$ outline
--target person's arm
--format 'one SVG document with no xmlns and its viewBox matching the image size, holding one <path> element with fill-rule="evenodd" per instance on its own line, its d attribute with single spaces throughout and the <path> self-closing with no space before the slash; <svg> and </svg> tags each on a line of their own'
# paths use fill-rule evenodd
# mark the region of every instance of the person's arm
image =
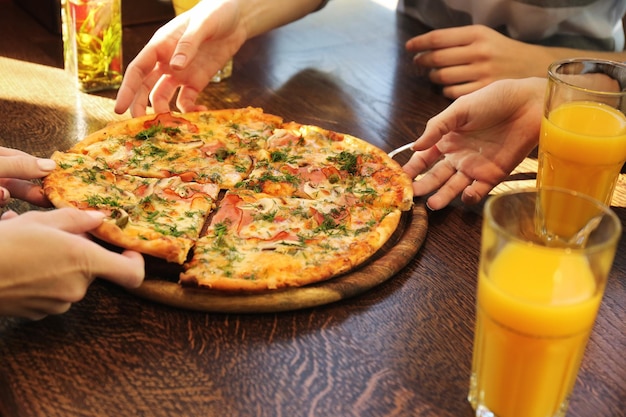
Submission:
<svg viewBox="0 0 626 417">
<path fill-rule="evenodd" d="M 156 113 L 169 111 L 169 103 L 178 90 L 176 105 L 182 112 L 205 110 L 195 103 L 199 93 L 209 82 L 211 78 L 240 48 L 248 39 L 298 19 L 316 10 L 323 5 L 323 0 L 303 0 L 299 1 L 285 0 L 205 0 L 160 28 L 127 68 L 122 84 L 118 92 L 115 111 L 121 114 L 129 109 L 133 116 L 144 115 L 150 101 Z"/>
<path fill-rule="evenodd" d="M 413 61 L 417 66 L 428 72 L 428 76 L 432 82 L 443 86 L 443 94 L 448 97 L 454 99 L 474 91 L 500 79 L 533 77 L 546 77 L 549 65 L 558 60 L 576 57 L 588 57 L 619 61 L 626 61 L 626 52 L 611 52 L 591 51 L 557 47 L 549 47 L 534 45 L 511 39 L 488 27 L 479 25 L 472 25 L 460 27 L 434 30 L 411 39 L 406 44 L 407 50 L 415 54 Z"/>
<path fill-rule="evenodd" d="M 242 21 L 246 29 L 248 39 L 297 20 L 323 7 L 327 1 L 317 0 L 275 0 L 271 1 L 263 0 L 240 0 L 242 12 Z"/>
<path fill-rule="evenodd" d="M 463 202 L 467 204 L 477 204 L 522 161 L 537 144 L 543 108 L 543 101 L 547 80 L 542 78 L 528 78 L 516 80 L 501 80 L 458 99 L 447 108 L 429 120 L 423 133 L 416 141 L 412 148 L 415 152 L 403 169 L 413 178 L 425 174 L 412 184 L 415 196 L 424 196 L 435 191 L 427 200 L 428 207 L 434 210 L 442 209 L 460 194 Z"/>
</svg>

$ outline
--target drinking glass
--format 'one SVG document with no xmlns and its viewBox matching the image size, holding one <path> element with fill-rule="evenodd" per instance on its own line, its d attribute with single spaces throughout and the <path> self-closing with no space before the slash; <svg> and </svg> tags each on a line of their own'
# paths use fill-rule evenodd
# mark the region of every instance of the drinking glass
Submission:
<svg viewBox="0 0 626 417">
<path fill-rule="evenodd" d="M 586 345 L 594 323 L 621 233 L 621 223 L 613 211 L 604 204 L 581 193 L 557 188 L 512 191 L 491 197 L 485 203 L 478 279 L 476 324 L 471 378 L 468 399 L 479 417 L 561 417 L 565 415 Z M 582 208 L 588 215 L 587 224 L 571 235 L 560 235 L 556 242 L 547 242 L 534 223 L 540 220 L 545 203 L 556 198 Z M 571 228 L 558 228 L 569 232 Z"/>
<path fill-rule="evenodd" d="M 231 57 L 226 64 L 212 77 L 211 82 L 218 83 L 228 78 L 232 75 L 233 61 Z M 180 15 L 193 7 L 200 1 L 198 0 L 172 0 L 172 4 L 176 15 Z"/>
<path fill-rule="evenodd" d="M 626 64 L 596 59 L 571 59 L 553 63 L 548 69 L 548 84 L 539 141 L 537 184 L 539 188 L 546 186 L 560 187 L 575 190 L 586 194 L 609 205 L 620 171 L 626 160 Z"/>
</svg>

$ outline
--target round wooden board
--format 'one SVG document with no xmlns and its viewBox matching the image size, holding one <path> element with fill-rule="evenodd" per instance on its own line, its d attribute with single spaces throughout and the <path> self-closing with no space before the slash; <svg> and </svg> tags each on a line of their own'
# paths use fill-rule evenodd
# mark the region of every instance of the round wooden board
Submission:
<svg viewBox="0 0 626 417">
<path fill-rule="evenodd" d="M 167 264 L 153 265 L 148 269 L 147 278 L 138 289 L 128 289 L 132 293 L 143 298 L 175 307 L 208 312 L 235 313 L 264 313 L 296 310 L 323 305 L 358 295 L 386 281 L 405 267 L 416 254 L 425 240 L 428 226 L 426 210 L 424 204 L 414 204 L 413 209 L 404 213 L 396 232 L 368 263 L 351 272 L 326 281 L 302 287 L 284 289 L 256 294 L 229 294 L 200 289 L 184 288 L 173 279 L 164 280 L 161 275 L 174 275 L 167 272 Z"/>
</svg>

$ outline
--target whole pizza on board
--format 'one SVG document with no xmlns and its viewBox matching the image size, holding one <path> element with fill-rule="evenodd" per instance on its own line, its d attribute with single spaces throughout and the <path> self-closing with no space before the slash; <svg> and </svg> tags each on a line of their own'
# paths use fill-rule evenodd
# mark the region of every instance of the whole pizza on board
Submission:
<svg viewBox="0 0 626 417">
<path fill-rule="evenodd" d="M 170 113 L 144 116 L 114 123 L 90 135 L 65 152 L 55 152 L 52 157 L 59 167 L 44 179 L 44 193 L 56 207 L 76 207 L 82 210 L 97 210 L 106 214 L 105 222 L 91 233 L 103 241 L 182 265 L 179 284 L 222 291 L 253 292 L 300 286 L 325 280 L 352 270 L 372 257 L 397 229 L 402 212 L 411 209 L 413 202 L 411 180 L 397 163 L 376 147 L 358 138 L 309 125 L 287 122 L 258 108 L 244 108 L 177 114 Z"/>
</svg>

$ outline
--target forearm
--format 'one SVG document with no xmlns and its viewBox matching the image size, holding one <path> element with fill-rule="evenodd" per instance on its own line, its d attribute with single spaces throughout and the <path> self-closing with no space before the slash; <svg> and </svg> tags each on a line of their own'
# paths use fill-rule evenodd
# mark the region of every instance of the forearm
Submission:
<svg viewBox="0 0 626 417">
<path fill-rule="evenodd" d="M 626 62 L 626 51 L 618 52 L 612 52 L 588 50 L 582 50 L 557 47 L 541 47 L 544 51 L 542 62 L 545 65 L 537 66 L 538 72 L 533 76 L 539 76 L 543 77 L 547 76 L 547 69 L 551 63 L 561 60 L 573 58 L 591 58 L 609 60 L 619 62 Z"/>
<path fill-rule="evenodd" d="M 241 13 L 243 24 L 245 25 L 248 39 L 256 36 L 299 19 L 318 9 L 324 0 L 240 0 Z"/>
</svg>

